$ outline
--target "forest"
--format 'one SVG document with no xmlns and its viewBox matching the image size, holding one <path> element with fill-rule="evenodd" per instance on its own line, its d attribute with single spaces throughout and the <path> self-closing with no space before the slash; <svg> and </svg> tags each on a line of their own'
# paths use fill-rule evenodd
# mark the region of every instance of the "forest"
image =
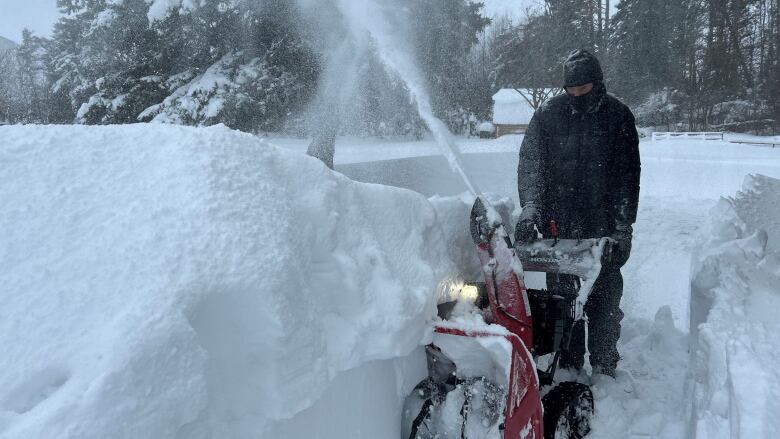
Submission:
<svg viewBox="0 0 780 439">
<path fill-rule="evenodd" d="M 25 31 L 18 46 L 0 51 L 0 123 L 48 123 L 121 124 L 153 121 L 194 125 L 222 124 L 248 132 L 307 136 L 316 130 L 325 108 L 337 109 L 341 134 L 384 137 L 397 136 L 421 137 L 426 131 L 402 82 L 386 69 L 370 46 L 355 53 L 355 71 L 338 79 L 339 101 L 334 103 L 323 89 L 328 63 L 348 36 L 334 0 L 218 0 L 154 2 L 143 0 L 56 0 L 62 14 L 49 39 Z M 480 3 L 463 0 L 398 0 L 385 7 L 395 8 L 431 96 L 434 112 L 457 134 L 472 134 L 478 122 L 491 119 L 492 95 L 501 88 L 541 90 L 561 87 L 561 63 L 572 48 L 593 50 L 604 66 L 607 89 L 631 106 L 639 125 L 667 130 L 710 130 L 775 134 L 780 132 L 780 8 L 777 0 L 622 0 L 610 6 L 610 0 L 545 0 L 513 17 L 485 17 Z"/>
</svg>

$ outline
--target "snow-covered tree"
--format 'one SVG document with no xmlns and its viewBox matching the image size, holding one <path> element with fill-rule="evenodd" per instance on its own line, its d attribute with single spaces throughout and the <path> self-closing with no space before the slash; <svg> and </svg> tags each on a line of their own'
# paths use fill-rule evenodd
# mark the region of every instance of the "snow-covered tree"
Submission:
<svg viewBox="0 0 780 439">
<path fill-rule="evenodd" d="M 160 3 L 143 0 L 103 1 L 60 0 L 60 6 L 67 14 L 56 26 L 52 65 L 54 92 L 69 98 L 75 120 L 81 123 L 125 123 L 152 119 L 194 124 L 222 123 L 248 131 L 279 129 L 290 114 L 301 111 L 309 99 L 318 72 L 311 53 L 303 39 L 306 34 L 295 27 L 295 4 L 285 0 L 243 1 L 227 2 L 215 0 L 163 8 Z"/>
<path fill-rule="evenodd" d="M 15 117 L 14 111 L 16 103 L 15 96 L 16 96 L 14 84 L 10 78 L 15 77 L 16 66 L 15 53 L 16 45 L 8 40 L 3 40 L 3 45 L 0 49 L 0 123 L 8 122 L 12 121 Z"/>
<path fill-rule="evenodd" d="M 413 33 L 412 37 L 418 63 L 427 81 L 434 111 L 457 132 L 463 132 L 470 113 L 478 111 L 470 100 L 467 79 L 469 56 L 472 49 L 478 42 L 478 37 L 491 21 L 479 13 L 482 4 L 464 0 L 430 0 L 428 1 L 409 1 L 406 9 Z"/>
<path fill-rule="evenodd" d="M 30 31 L 26 29 L 22 31 L 22 41 L 20 45 L 7 49 L 0 50 L 0 121 L 7 122 L 39 123 L 51 121 L 51 99 L 49 79 L 47 73 L 47 61 L 49 40 L 36 36 Z"/>
</svg>

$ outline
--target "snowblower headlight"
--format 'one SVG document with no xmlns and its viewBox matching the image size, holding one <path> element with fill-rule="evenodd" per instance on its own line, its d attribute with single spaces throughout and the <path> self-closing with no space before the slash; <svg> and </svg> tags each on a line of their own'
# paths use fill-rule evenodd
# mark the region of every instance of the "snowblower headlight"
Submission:
<svg viewBox="0 0 780 439">
<path fill-rule="evenodd" d="M 455 283 L 451 285 L 449 295 L 452 300 L 462 301 L 475 302 L 478 297 L 479 293 L 478 287 L 476 285 L 465 283 Z"/>
</svg>

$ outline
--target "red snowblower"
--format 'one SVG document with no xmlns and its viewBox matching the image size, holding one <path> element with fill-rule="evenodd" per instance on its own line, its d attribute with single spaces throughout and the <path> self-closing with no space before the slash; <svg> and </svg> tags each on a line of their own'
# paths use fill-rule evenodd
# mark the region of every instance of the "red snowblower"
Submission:
<svg viewBox="0 0 780 439">
<path fill-rule="evenodd" d="M 607 244 L 607 239 L 559 240 L 555 236 L 529 244 L 513 245 L 500 216 L 478 197 L 471 211 L 470 228 L 485 279 L 471 284 L 478 292 L 470 317 L 457 314 L 455 301 L 439 305 L 439 321 L 435 324 L 432 344 L 426 346 L 428 377 L 418 384 L 404 403 L 402 439 L 460 439 L 581 438 L 588 434 L 594 410 L 593 396 L 589 386 L 576 382 L 554 382 L 555 373 L 562 353 L 570 349 L 571 332 L 575 322 L 583 317 L 582 307 L 601 268 L 601 255 Z M 577 280 L 574 288 L 526 289 L 523 272 L 545 272 L 547 277 L 564 276 Z M 538 364 L 545 364 L 545 369 L 538 369 Z"/>
</svg>

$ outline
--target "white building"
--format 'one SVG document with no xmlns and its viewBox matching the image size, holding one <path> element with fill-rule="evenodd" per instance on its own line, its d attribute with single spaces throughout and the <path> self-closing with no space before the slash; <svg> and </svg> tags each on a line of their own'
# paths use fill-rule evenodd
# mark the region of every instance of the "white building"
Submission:
<svg viewBox="0 0 780 439">
<path fill-rule="evenodd" d="M 508 134 L 521 134 L 525 132 L 535 111 L 534 103 L 537 107 L 545 100 L 555 95 L 559 90 L 557 89 L 518 89 L 506 88 L 498 91 L 492 98 L 494 102 L 493 113 L 493 122 L 495 126 L 497 137 Z"/>
</svg>

